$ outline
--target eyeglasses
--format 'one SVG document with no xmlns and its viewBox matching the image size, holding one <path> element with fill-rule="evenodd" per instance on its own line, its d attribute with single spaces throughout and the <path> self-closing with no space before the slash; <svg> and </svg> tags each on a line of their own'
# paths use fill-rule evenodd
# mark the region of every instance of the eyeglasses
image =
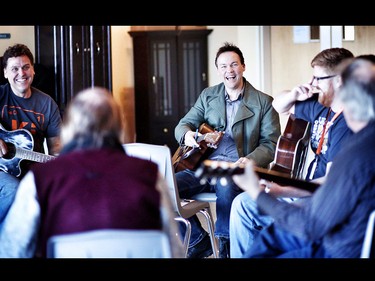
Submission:
<svg viewBox="0 0 375 281">
<path fill-rule="evenodd" d="M 320 80 L 324 80 L 332 78 L 338 75 L 336 74 L 337 75 L 332 75 L 320 77 L 313 76 L 313 78 L 311 82 L 311 83 L 315 80 L 317 80 L 318 83 Z"/>
</svg>

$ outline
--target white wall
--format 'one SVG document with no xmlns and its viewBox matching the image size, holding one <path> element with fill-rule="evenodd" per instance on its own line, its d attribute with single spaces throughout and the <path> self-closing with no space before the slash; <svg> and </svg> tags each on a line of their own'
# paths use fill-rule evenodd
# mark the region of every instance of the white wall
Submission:
<svg viewBox="0 0 375 281">
<path fill-rule="evenodd" d="M 0 33 L 10 33 L 11 36 L 10 39 L 0 39 L 0 56 L 3 56 L 2 55 L 8 47 L 17 43 L 21 43 L 27 45 L 33 54 L 35 55 L 35 37 L 34 26 L 1 26 L 0 24 Z"/>
<path fill-rule="evenodd" d="M 208 54 L 209 58 L 208 62 L 209 66 L 209 85 L 211 86 L 222 82 L 221 77 L 218 76 L 214 60 L 218 49 L 226 41 L 233 43 L 240 48 L 245 58 L 246 70 L 244 73 L 244 77 L 256 88 L 260 90 L 264 90 L 261 80 L 261 66 L 259 38 L 260 26 L 207 26 L 208 29 L 214 29 L 208 38 Z"/>
<path fill-rule="evenodd" d="M 114 96 L 118 97 L 119 93 L 123 92 L 125 88 L 134 88 L 133 57 L 132 40 L 128 33 L 130 26 L 111 26 L 111 41 L 112 49 L 111 47 L 112 57 L 112 84 Z"/>
</svg>

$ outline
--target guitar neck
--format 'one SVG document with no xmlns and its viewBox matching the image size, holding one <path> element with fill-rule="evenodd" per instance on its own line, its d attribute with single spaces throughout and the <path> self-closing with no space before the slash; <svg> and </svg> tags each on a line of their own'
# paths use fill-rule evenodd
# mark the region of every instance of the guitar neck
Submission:
<svg viewBox="0 0 375 281">
<path fill-rule="evenodd" d="M 212 177 L 214 178 L 231 177 L 236 174 L 240 174 L 244 173 L 245 165 L 243 164 L 236 164 L 228 162 L 220 161 L 205 160 L 202 164 L 199 169 L 196 169 L 195 176 L 199 178 L 205 178 Z M 319 187 L 319 184 L 298 179 L 292 178 L 287 174 L 270 170 L 264 168 L 254 167 L 254 171 L 258 174 L 259 177 L 266 180 L 275 182 L 282 186 L 291 186 L 305 190 L 306 190 L 312 193 Z"/>
<path fill-rule="evenodd" d="M 320 185 L 316 183 L 294 178 L 289 177 L 288 174 L 286 174 L 270 170 L 264 169 L 265 168 L 254 167 L 254 171 L 258 174 L 260 178 L 262 178 L 266 180 L 273 181 L 283 186 L 291 186 L 299 188 L 308 191 L 312 193 L 316 191 L 316 190 Z"/>
<path fill-rule="evenodd" d="M 15 157 L 19 158 L 36 162 L 44 163 L 53 159 L 57 157 L 50 155 L 33 151 L 24 149 L 22 148 L 18 147 L 16 148 Z"/>
</svg>

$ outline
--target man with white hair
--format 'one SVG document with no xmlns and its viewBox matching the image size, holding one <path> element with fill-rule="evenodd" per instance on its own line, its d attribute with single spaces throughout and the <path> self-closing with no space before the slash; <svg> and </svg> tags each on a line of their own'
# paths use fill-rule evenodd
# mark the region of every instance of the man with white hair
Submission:
<svg viewBox="0 0 375 281">
<path fill-rule="evenodd" d="M 375 148 L 373 144 L 375 137 L 375 66 L 370 60 L 357 58 L 342 72 L 343 85 L 336 98 L 342 103 L 344 116 L 348 126 L 355 134 L 348 138 L 340 151 L 335 157 L 330 171 L 325 181 L 311 197 L 298 206 L 278 200 L 271 195 L 264 192 L 264 188 L 259 183 L 259 179 L 253 170 L 253 163 L 248 163 L 244 174 L 233 176 L 233 180 L 255 200 L 261 212 L 271 216 L 275 220 L 272 224 L 260 232 L 251 248 L 243 256 L 247 258 L 264 257 L 302 258 L 359 258 L 369 215 L 375 208 Z"/>
<path fill-rule="evenodd" d="M 21 181 L 13 204 L 9 211 L 0 234 L 0 257 L 45 258 L 47 254 L 47 242 L 51 236 L 102 229 L 153 229 L 166 231 L 170 238 L 173 257 L 182 257 L 182 242 L 176 235 L 178 228 L 171 206 L 167 184 L 158 170 L 158 166 L 154 162 L 126 155 L 122 145 L 124 134 L 121 111 L 110 92 L 104 88 L 94 87 L 79 92 L 71 101 L 66 112 L 60 134 L 62 149 L 58 157 L 46 163 L 36 163 Z"/>
</svg>

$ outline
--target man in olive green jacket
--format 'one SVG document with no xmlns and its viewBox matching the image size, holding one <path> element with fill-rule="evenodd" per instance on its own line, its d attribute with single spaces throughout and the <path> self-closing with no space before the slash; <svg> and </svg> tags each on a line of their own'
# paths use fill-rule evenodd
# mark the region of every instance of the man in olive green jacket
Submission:
<svg viewBox="0 0 375 281">
<path fill-rule="evenodd" d="M 193 147 L 199 146 L 197 137 L 202 135 L 196 131 L 204 122 L 215 130 L 225 132 L 216 149 L 207 158 L 214 160 L 241 163 L 245 157 L 254 161 L 258 167 L 266 168 L 273 160 L 280 131 L 280 125 L 279 116 L 272 106 L 272 97 L 254 88 L 243 76 L 245 69 L 244 57 L 240 49 L 233 44 L 225 43 L 217 52 L 215 63 L 219 74 L 223 79 L 223 83 L 204 89 L 191 109 L 180 121 L 175 129 L 175 138 L 182 145 Z M 197 193 L 206 192 L 216 192 L 217 197 L 216 206 L 217 219 L 215 225 L 215 236 L 219 238 L 219 256 L 224 258 L 229 257 L 229 217 L 231 204 L 235 196 L 242 192 L 233 182 L 223 185 L 220 181 L 214 182 L 208 180 L 204 183 L 195 177 L 194 171 L 187 169 L 176 173 L 177 184 L 181 198 L 190 198 Z M 192 225 L 192 231 L 188 253 L 189 258 L 203 258 L 212 254 L 208 234 L 202 227 L 197 217 L 195 216 L 189 219 Z"/>
</svg>

